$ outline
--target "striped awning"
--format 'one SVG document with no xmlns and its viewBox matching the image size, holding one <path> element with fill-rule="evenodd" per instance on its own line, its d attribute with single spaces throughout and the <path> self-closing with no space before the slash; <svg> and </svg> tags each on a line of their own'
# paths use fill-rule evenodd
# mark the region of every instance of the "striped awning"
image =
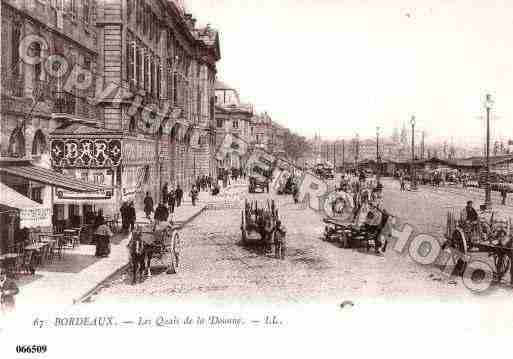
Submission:
<svg viewBox="0 0 513 359">
<path fill-rule="evenodd" d="M 1 182 L 0 183 L 0 205 L 10 208 L 13 208 L 19 210 L 20 220 L 20 226 L 21 228 L 47 227 L 51 226 L 51 208 L 47 207 L 32 200 L 24 196 Z"/>
<path fill-rule="evenodd" d="M 4 166 L 0 167 L 0 175 L 7 174 L 48 185 L 76 192 L 97 192 L 105 190 L 109 188 L 102 186 L 93 184 L 71 177 L 66 176 L 52 170 L 32 165 L 27 165 L 17 166 Z"/>
</svg>

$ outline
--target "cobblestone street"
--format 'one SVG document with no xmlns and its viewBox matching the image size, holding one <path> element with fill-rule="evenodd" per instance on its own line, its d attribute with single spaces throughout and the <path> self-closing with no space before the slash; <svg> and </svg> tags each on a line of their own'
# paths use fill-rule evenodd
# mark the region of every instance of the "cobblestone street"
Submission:
<svg viewBox="0 0 513 359">
<path fill-rule="evenodd" d="M 441 301 L 462 301 L 470 296 L 475 297 L 463 284 L 459 278 L 445 277 L 437 267 L 417 265 L 408 257 L 389 250 L 383 257 L 355 250 L 342 249 L 320 240 L 323 229 L 322 216 L 308 209 L 303 209 L 293 203 L 290 196 L 276 196 L 280 215 L 288 231 L 288 246 L 285 260 L 281 261 L 241 246 L 239 242 L 241 237 L 240 228 L 241 208 L 207 211 L 181 231 L 184 245 L 181 267 L 177 275 L 157 275 L 136 286 L 129 284 L 126 273 L 109 283 L 100 293 L 92 298 L 93 303 L 154 300 L 175 301 L 222 302 L 228 300 L 242 304 L 251 303 L 311 303 L 339 301 L 390 300 L 398 299 L 416 301 L 428 300 Z M 460 207 L 465 200 L 460 193 L 450 196 L 443 189 L 436 191 L 427 187 L 418 192 L 400 192 L 395 183 L 386 181 L 385 205 L 392 213 L 420 230 L 442 235 L 445 222 L 445 213 L 449 207 Z M 247 195 L 247 188 L 239 186 L 231 190 L 230 195 L 240 194 L 240 198 L 254 198 L 264 201 L 268 198 L 266 194 Z M 510 296 L 510 290 L 501 285 L 491 293 L 496 297 Z"/>
</svg>

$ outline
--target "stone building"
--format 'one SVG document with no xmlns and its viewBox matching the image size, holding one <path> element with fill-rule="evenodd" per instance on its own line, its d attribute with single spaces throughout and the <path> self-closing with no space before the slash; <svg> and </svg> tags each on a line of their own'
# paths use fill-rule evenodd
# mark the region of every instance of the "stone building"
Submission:
<svg viewBox="0 0 513 359">
<path fill-rule="evenodd" d="M 40 182 L 25 180 L 20 183 L 7 183 L 33 199 L 58 206 L 53 212 L 61 220 L 83 217 L 91 210 L 100 208 L 109 213 L 117 212 L 121 201 L 134 200 L 139 203 L 147 190 L 158 200 L 163 182 L 179 183 L 187 190 L 196 177 L 209 174 L 215 166 L 213 149 L 215 145 L 214 119 L 216 63 L 220 58 L 218 32 L 209 27 L 198 28 L 191 14 L 187 13 L 179 1 L 155 0 L 69 0 L 26 1 L 2 0 L 2 82 L 1 137 L 0 149 L 2 157 L 36 161 L 58 177 L 59 173 L 77 179 L 73 186 L 46 186 Z M 43 61 L 22 61 L 18 49 L 26 44 L 29 59 L 35 58 Z M 8 176 L 2 166 L 2 182 Z"/>
<path fill-rule="evenodd" d="M 225 158 L 218 160 L 218 167 L 226 169 L 236 168 L 237 169 L 244 165 L 243 160 L 242 148 L 248 148 L 252 142 L 253 128 L 252 124 L 253 110 L 253 105 L 241 103 L 238 91 L 217 80 L 215 89 L 216 99 L 215 113 L 216 127 L 216 147 L 219 148 L 225 139 L 226 134 L 231 134 L 233 139 L 232 146 L 233 150 L 227 152 Z"/>
<path fill-rule="evenodd" d="M 78 205 L 64 203 L 63 194 L 68 192 L 81 193 L 96 191 L 104 201 L 112 197 L 112 192 L 107 189 L 114 184 L 105 177 L 79 177 L 75 181 L 62 175 L 68 173 L 69 168 L 58 167 L 57 171 L 51 170 L 50 153 L 50 136 L 53 131 L 67 123 L 91 124 L 101 121 L 102 115 L 95 107 L 88 103 L 87 98 L 94 95 L 94 80 L 88 88 L 68 88 L 67 83 L 75 68 L 79 67 L 94 72 L 97 68 L 99 53 L 99 42 L 95 27 L 96 0 L 70 1 L 25 1 L 1 0 L 1 82 L 2 86 L 0 120 L 0 172 L 1 182 L 49 210 L 57 221 L 69 222 L 84 212 L 84 208 Z M 105 168 L 99 168 L 100 173 Z"/>
<path fill-rule="evenodd" d="M 197 28 L 191 14 L 186 13 L 179 2 L 159 0 L 110 0 L 98 7 L 98 33 L 102 43 L 99 69 L 103 75 L 103 90 L 113 83 L 121 83 L 126 91 L 120 96 L 112 95 L 103 100 L 102 105 L 105 118 L 104 128 L 122 130 L 124 140 L 123 157 L 124 169 L 121 182 L 122 193 L 121 200 L 140 199 L 148 190 L 156 200 L 160 195 L 160 189 L 166 181 L 174 185 L 179 184 L 187 190 L 198 176 L 207 175 L 211 172 L 214 137 L 211 131 L 214 113 L 214 87 L 216 72 L 216 63 L 220 58 L 218 32 L 209 27 Z"/>
</svg>

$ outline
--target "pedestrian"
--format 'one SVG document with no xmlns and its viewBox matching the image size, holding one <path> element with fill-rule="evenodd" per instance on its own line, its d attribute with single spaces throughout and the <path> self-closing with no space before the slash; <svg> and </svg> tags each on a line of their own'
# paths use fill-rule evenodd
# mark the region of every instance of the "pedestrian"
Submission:
<svg viewBox="0 0 513 359">
<path fill-rule="evenodd" d="M 165 203 L 167 203 L 167 197 L 169 192 L 168 191 L 168 183 L 166 182 L 163 187 L 162 190 L 162 197 L 161 201 Z"/>
<path fill-rule="evenodd" d="M 129 231 L 133 231 L 136 219 L 136 212 L 135 208 L 134 201 L 131 201 L 128 207 L 127 212 L 127 217 L 128 227 Z"/>
<path fill-rule="evenodd" d="M 113 234 L 103 218 L 98 222 L 99 225 L 95 232 L 95 238 L 96 246 L 95 257 L 108 257 L 111 251 L 110 240 Z"/>
<path fill-rule="evenodd" d="M 147 219 L 150 219 L 150 216 L 153 211 L 153 207 L 154 205 L 152 197 L 151 197 L 149 192 L 146 192 L 146 195 L 143 202 L 144 204 L 144 210 Z"/>
<path fill-rule="evenodd" d="M 164 222 L 168 220 L 169 216 L 169 212 L 167 208 L 164 203 L 165 202 L 160 202 L 155 211 L 154 218 L 157 224 L 160 222 Z"/>
<path fill-rule="evenodd" d="M 175 190 L 173 189 L 172 188 L 169 192 L 167 200 L 169 212 L 172 213 L 174 213 L 176 198 Z"/>
<path fill-rule="evenodd" d="M 179 184 L 178 184 L 176 189 L 175 192 L 176 206 L 177 208 L 181 206 L 181 204 L 183 196 L 183 190 L 181 188 Z"/>
<path fill-rule="evenodd" d="M 128 231 L 128 224 L 127 217 L 128 209 L 128 205 L 126 201 L 125 200 L 120 208 L 120 212 L 122 225 L 122 231 L 123 233 L 127 233 Z"/>
<path fill-rule="evenodd" d="M 0 306 L 1 312 L 12 312 L 15 308 L 15 301 L 14 296 L 19 293 L 19 289 L 14 280 L 8 277 L 6 271 L 3 267 L 0 271 Z"/>
<path fill-rule="evenodd" d="M 275 227 L 274 232 L 275 255 L 276 260 L 277 259 L 282 259 L 282 261 L 285 257 L 286 241 L 286 230 L 285 228 L 282 224 L 280 220 L 278 220 Z"/>
<path fill-rule="evenodd" d="M 507 193 L 507 192 L 506 188 L 502 187 L 501 192 L 502 201 L 502 205 L 506 205 Z"/>
<path fill-rule="evenodd" d="M 400 189 L 401 191 L 405 191 L 405 182 L 404 177 L 405 176 L 401 175 L 400 180 Z"/>
<path fill-rule="evenodd" d="M 294 203 L 297 204 L 299 203 L 299 190 L 297 184 L 293 183 L 292 186 L 292 192 Z"/>
<path fill-rule="evenodd" d="M 175 230 L 172 230 L 171 233 L 172 245 L 175 263 L 175 268 L 178 269 L 180 260 L 181 246 L 181 240 L 179 235 L 177 233 L 175 236 Z M 173 225 L 171 222 L 171 226 Z"/>
<path fill-rule="evenodd" d="M 196 186 L 193 186 L 190 193 L 192 204 L 194 207 L 196 204 L 196 203 L 198 196 L 198 190 Z"/>
</svg>

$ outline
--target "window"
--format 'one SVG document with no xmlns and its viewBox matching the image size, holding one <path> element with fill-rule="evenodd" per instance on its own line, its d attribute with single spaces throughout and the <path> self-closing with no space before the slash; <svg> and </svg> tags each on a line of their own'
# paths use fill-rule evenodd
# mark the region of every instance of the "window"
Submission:
<svg viewBox="0 0 513 359">
<path fill-rule="evenodd" d="M 132 9 L 134 5 L 134 0 L 127 0 L 127 17 L 129 20 L 132 13 Z"/>
<path fill-rule="evenodd" d="M 157 98 L 161 99 L 160 98 L 161 82 L 162 70 L 163 72 L 162 66 L 160 63 L 160 59 L 158 59 L 157 66 L 158 66 L 157 71 L 157 88 L 156 86 L 157 92 Z"/>
<path fill-rule="evenodd" d="M 138 70 L 138 81 L 139 87 L 144 88 L 144 71 L 145 57 L 144 52 L 145 52 L 144 48 L 140 47 L 139 52 L 138 61 L 139 59 Z"/>
<path fill-rule="evenodd" d="M 149 89 L 149 65 L 150 55 L 148 52 L 144 58 L 144 54 L 143 56 L 143 67 L 144 75 L 143 84 L 143 88 L 148 91 Z"/>
<path fill-rule="evenodd" d="M 11 136 L 9 143 L 9 149 L 8 147 L 9 156 L 16 157 L 24 157 L 25 155 L 25 139 L 22 132 L 20 128 L 16 128 Z"/>
<path fill-rule="evenodd" d="M 223 126 L 223 120 L 221 119 L 217 119 L 216 122 L 217 122 L 217 126 L 218 128 L 222 128 Z"/>
<path fill-rule="evenodd" d="M 173 105 L 176 106 L 178 105 L 178 83 L 179 79 L 178 74 L 179 73 L 175 72 L 173 74 Z"/>
<path fill-rule="evenodd" d="M 238 124 L 238 120 L 233 120 L 233 128 L 238 129 L 239 128 Z"/>
<path fill-rule="evenodd" d="M 89 23 L 90 15 L 90 6 L 89 1 L 91 0 L 83 0 L 82 9 L 82 14 L 83 20 L 85 23 Z"/>
<path fill-rule="evenodd" d="M 134 64 L 135 56 L 135 43 L 134 41 L 130 41 L 131 37 L 130 35 L 127 40 L 129 40 L 126 47 L 127 55 L 126 53 L 127 59 L 127 77 L 128 81 L 132 83 L 134 80 L 135 71 L 136 71 Z"/>
<path fill-rule="evenodd" d="M 12 37 L 12 42 L 13 46 L 12 51 L 12 70 L 14 75 L 19 75 L 20 63 L 19 65 L 20 60 L 19 55 L 19 50 L 21 34 L 21 24 L 19 23 L 15 23 L 13 28 Z"/>
<path fill-rule="evenodd" d="M 143 29 L 144 35 L 147 35 L 149 30 L 150 24 L 150 8 L 148 5 L 144 5 L 143 8 L 144 8 L 144 12 Z"/>
<path fill-rule="evenodd" d="M 74 18 L 76 17 L 77 4 L 77 0 L 68 0 L 68 12 L 71 13 L 73 19 Z"/>
<path fill-rule="evenodd" d="M 31 198 L 32 200 L 41 204 L 43 203 L 42 198 L 42 188 L 40 187 L 36 188 L 32 188 L 31 193 Z"/>
<path fill-rule="evenodd" d="M 46 140 L 44 135 L 41 130 L 39 130 L 35 133 L 32 148 L 32 155 L 37 156 L 42 154 L 47 151 L 46 150 Z"/>
<path fill-rule="evenodd" d="M 135 82 L 136 86 L 139 83 L 140 79 L 140 56 L 138 52 L 138 48 L 136 44 L 135 47 L 134 51 L 135 61 L 135 70 L 134 74 Z"/>
<path fill-rule="evenodd" d="M 36 81 L 41 79 L 42 71 L 42 66 L 41 62 L 38 62 L 38 63 L 34 65 L 34 73 Z M 37 58 L 41 58 L 41 44 L 38 42 L 34 42 L 32 46 L 34 51 L 33 54 L 33 56 Z"/>
</svg>

